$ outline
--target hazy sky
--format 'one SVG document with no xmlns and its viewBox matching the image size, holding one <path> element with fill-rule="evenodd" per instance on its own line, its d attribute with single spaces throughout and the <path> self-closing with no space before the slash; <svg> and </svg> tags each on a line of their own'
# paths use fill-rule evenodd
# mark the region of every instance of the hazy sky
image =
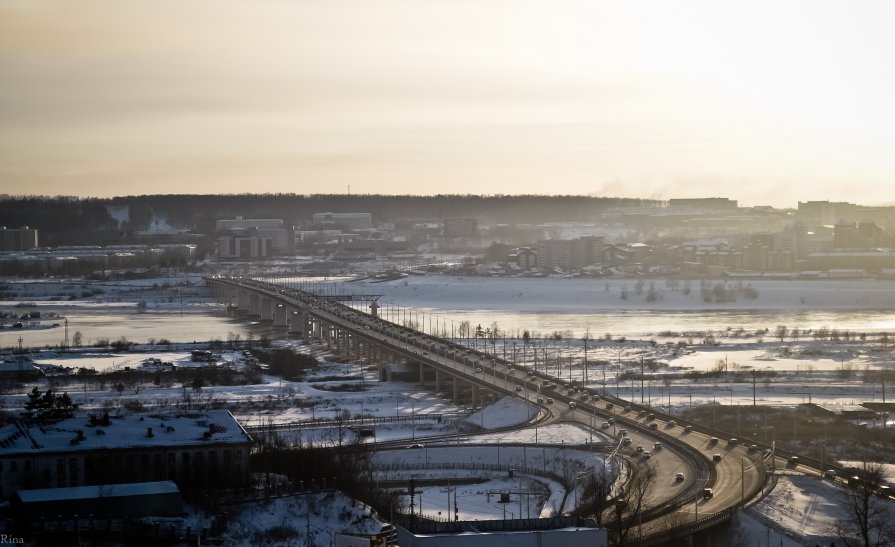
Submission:
<svg viewBox="0 0 895 547">
<path fill-rule="evenodd" d="M 434 0 L 70 1 L 4 0 L 0 3 L 0 193 L 113 196 L 118 194 L 272 192 L 329 193 L 393 193 L 567 193 L 659 198 L 709 196 L 733 197 L 745 205 L 795 206 L 799 199 L 831 199 L 870 204 L 895 202 L 895 79 L 893 72 L 895 1 L 766 1 Z"/>
</svg>

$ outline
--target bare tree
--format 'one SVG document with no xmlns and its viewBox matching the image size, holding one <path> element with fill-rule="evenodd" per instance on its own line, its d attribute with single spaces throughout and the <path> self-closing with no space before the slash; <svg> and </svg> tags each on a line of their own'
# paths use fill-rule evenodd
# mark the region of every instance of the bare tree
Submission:
<svg viewBox="0 0 895 547">
<path fill-rule="evenodd" d="M 615 547 L 621 547 L 637 541 L 630 538 L 630 533 L 635 527 L 639 527 L 641 513 L 647 508 L 645 503 L 652 489 L 656 474 L 656 469 L 654 464 L 648 461 L 643 461 L 631 467 L 629 479 L 614 502 L 612 512 L 614 516 L 614 522 L 609 531 L 609 542 Z"/>
<path fill-rule="evenodd" d="M 850 485 L 839 493 L 839 501 L 846 514 L 843 518 L 834 525 L 834 532 L 843 542 L 846 547 L 880 547 L 895 544 L 895 526 L 892 522 L 892 514 L 889 510 L 888 503 L 877 495 L 884 477 L 882 464 L 864 461 L 860 473 L 848 481 Z"/>
<path fill-rule="evenodd" d="M 607 476 L 605 466 L 600 474 L 595 471 L 587 476 L 582 493 L 582 503 L 581 508 L 586 516 L 593 517 L 596 522 L 598 527 L 603 528 L 609 515 L 607 511 L 612 505 L 609 495 L 611 490 L 612 482 L 612 477 Z"/>
<path fill-rule="evenodd" d="M 788 332 L 788 330 L 786 326 L 781 324 L 776 327 L 776 337 L 781 341 L 779 342 L 783 342 Z"/>
</svg>

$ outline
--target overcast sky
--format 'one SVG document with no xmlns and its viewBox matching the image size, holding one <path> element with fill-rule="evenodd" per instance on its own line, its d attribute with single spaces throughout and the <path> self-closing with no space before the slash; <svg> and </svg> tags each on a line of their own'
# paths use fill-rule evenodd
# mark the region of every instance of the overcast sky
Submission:
<svg viewBox="0 0 895 547">
<path fill-rule="evenodd" d="M 894 2 L 761 1 L 441 0 L 64 1 L 4 0 L 0 5 L 0 193 L 90 195 L 263 192 L 346 193 L 381 193 L 588 194 L 651 198 L 725 196 L 747 205 L 796 206 L 798 200 L 827 199 L 872 204 L 895 202 L 895 87 L 891 58 L 895 49 Z"/>
</svg>

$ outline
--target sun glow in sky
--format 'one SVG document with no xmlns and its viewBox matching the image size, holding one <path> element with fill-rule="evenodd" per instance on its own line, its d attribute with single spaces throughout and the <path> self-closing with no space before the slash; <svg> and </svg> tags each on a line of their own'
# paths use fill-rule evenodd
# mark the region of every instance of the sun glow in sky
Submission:
<svg viewBox="0 0 895 547">
<path fill-rule="evenodd" d="M 657 198 L 723 196 L 751 205 L 795 206 L 798 200 L 831 199 L 869 204 L 895 202 L 895 83 L 888 61 L 895 49 L 895 35 L 888 28 L 895 12 L 892 2 L 761 1 L 435 0 L 77 1 L 8 0 L 0 4 L 0 192 L 15 194 L 118 195 L 122 194 L 272 192 L 357 193 L 565 193 Z"/>
</svg>

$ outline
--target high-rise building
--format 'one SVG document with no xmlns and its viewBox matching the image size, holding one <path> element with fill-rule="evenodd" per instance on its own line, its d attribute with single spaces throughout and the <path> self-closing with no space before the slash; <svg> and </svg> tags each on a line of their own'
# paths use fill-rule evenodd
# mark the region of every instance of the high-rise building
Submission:
<svg viewBox="0 0 895 547">
<path fill-rule="evenodd" d="M 555 239 L 551 240 L 542 240 L 538 242 L 537 251 L 537 262 L 540 267 L 549 268 L 558 267 L 570 269 L 579 268 L 601 262 L 604 238 L 596 236 L 588 236 L 570 240 Z"/>
<path fill-rule="evenodd" d="M 0 251 L 24 251 L 38 247 L 38 230 L 27 226 L 14 229 L 10 229 L 5 227 L 0 227 Z"/>
</svg>

